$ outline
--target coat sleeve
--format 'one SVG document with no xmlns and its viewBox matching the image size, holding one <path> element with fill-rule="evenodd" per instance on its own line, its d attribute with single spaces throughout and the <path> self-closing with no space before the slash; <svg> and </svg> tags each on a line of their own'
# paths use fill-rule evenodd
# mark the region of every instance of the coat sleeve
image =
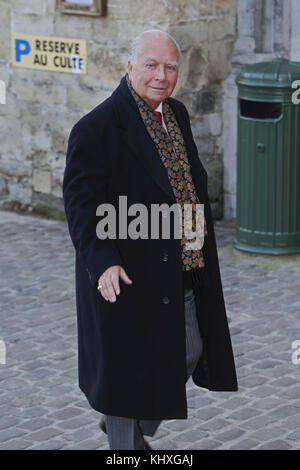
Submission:
<svg viewBox="0 0 300 470">
<path fill-rule="evenodd" d="M 96 287 L 98 279 L 107 268 L 114 265 L 123 265 L 116 245 L 113 240 L 107 238 L 103 240 L 97 237 L 96 230 L 97 223 L 96 210 L 99 204 L 106 202 L 106 190 L 109 183 L 109 166 L 106 160 L 107 150 L 98 143 L 102 142 L 100 130 L 94 130 L 81 119 L 72 129 L 69 137 L 66 160 L 66 164 L 63 181 L 63 193 L 64 205 L 70 236 L 80 263 L 88 273 L 91 284 Z"/>
</svg>

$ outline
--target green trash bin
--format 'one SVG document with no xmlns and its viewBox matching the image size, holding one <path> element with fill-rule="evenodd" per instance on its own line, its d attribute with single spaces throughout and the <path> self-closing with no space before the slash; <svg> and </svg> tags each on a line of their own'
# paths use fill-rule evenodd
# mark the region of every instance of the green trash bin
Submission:
<svg viewBox="0 0 300 470">
<path fill-rule="evenodd" d="M 283 58 L 278 58 L 268 62 L 263 62 L 244 66 L 236 79 L 238 90 L 238 138 L 237 161 L 237 197 L 236 234 L 232 245 L 237 249 L 254 253 L 278 255 L 300 253 L 300 105 L 293 104 L 292 97 L 296 90 L 292 86 L 293 81 L 300 80 L 300 64 Z"/>
</svg>

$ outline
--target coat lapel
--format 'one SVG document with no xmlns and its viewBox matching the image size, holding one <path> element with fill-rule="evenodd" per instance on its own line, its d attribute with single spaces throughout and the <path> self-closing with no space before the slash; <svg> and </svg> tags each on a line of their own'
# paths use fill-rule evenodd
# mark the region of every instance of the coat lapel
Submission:
<svg viewBox="0 0 300 470">
<path fill-rule="evenodd" d="M 122 130 L 124 139 L 127 145 L 140 164 L 144 166 L 156 183 L 165 193 L 171 200 L 171 204 L 176 203 L 176 199 L 169 181 L 167 171 L 161 159 L 154 143 L 147 131 L 139 112 L 139 110 L 128 88 L 125 77 L 123 77 L 119 86 L 112 95 L 114 106 L 118 115 L 119 125 Z M 179 125 L 182 131 L 187 148 L 187 152 L 190 160 L 193 179 L 196 181 L 193 174 L 197 170 L 190 157 L 190 153 L 192 149 L 184 123 L 182 115 L 178 113 L 173 100 L 168 102 L 174 112 Z"/>
<path fill-rule="evenodd" d="M 117 113 L 120 126 L 123 132 L 123 137 L 127 145 L 140 164 L 144 166 L 147 171 L 153 178 L 156 183 L 165 193 L 171 200 L 173 205 L 176 201 L 174 194 L 168 178 L 167 172 L 156 149 L 155 145 L 148 133 L 139 112 L 137 105 L 128 88 L 125 77 L 123 77 L 119 86 L 112 95 L 113 102 Z"/>
<path fill-rule="evenodd" d="M 155 145 L 148 133 L 141 119 L 136 119 L 135 128 L 130 128 L 124 129 L 124 139 L 134 155 L 137 159 L 145 168 L 153 178 L 154 180 L 172 201 L 172 204 L 176 202 L 174 194 L 168 178 L 167 172 L 156 149 Z"/>
</svg>

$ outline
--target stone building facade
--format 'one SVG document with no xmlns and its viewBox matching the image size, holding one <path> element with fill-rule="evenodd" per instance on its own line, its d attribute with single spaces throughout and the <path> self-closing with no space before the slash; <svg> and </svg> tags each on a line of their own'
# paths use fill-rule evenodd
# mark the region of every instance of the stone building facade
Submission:
<svg viewBox="0 0 300 470">
<path fill-rule="evenodd" d="M 223 156 L 223 170 L 224 218 L 231 219 L 236 216 L 236 166 L 237 154 L 236 150 L 237 134 L 237 87 L 234 81 L 239 72 L 242 65 L 264 61 L 270 61 L 276 57 L 284 57 L 293 61 L 300 62 L 300 0 L 239 0 L 237 7 L 237 32 L 231 62 L 231 72 L 226 81 L 223 106 L 224 111 L 223 142 L 224 151 Z"/>
<path fill-rule="evenodd" d="M 299 18 L 300 6 L 297 0 L 158 0 L 147 2 L 143 0 L 107 0 L 107 12 L 105 16 L 65 14 L 58 10 L 56 0 L 0 0 L 0 78 L 6 85 L 6 104 L 0 104 L 0 208 L 35 213 L 57 218 L 64 218 L 63 204 L 61 190 L 68 135 L 76 121 L 110 95 L 126 71 L 130 42 L 143 30 L 155 28 L 165 30 L 175 37 L 182 49 L 182 62 L 177 86 L 173 95 L 185 103 L 190 113 L 192 126 L 201 159 L 209 175 L 209 192 L 214 218 L 234 217 L 235 177 L 235 139 L 236 91 L 234 87 L 234 78 L 241 64 L 272 56 L 278 51 L 299 61 L 299 35 L 295 15 Z M 12 67 L 11 37 L 13 33 L 84 39 L 87 41 L 87 74 L 83 75 Z M 268 5 L 264 11 L 258 11 L 261 3 Z M 272 40 L 269 33 L 272 27 Z"/>
</svg>

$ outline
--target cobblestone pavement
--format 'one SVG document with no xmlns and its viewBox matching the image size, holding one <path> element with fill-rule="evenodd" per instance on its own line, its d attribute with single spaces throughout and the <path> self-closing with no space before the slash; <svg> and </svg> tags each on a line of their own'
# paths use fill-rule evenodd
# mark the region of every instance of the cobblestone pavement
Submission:
<svg viewBox="0 0 300 470">
<path fill-rule="evenodd" d="M 97 427 L 101 414 L 90 408 L 77 383 L 77 347 L 74 281 L 74 250 L 70 240 L 66 223 L 0 211 L 1 300 L 0 338 L 6 347 L 6 364 L 0 364 L 0 449 L 108 449 L 107 438 Z M 148 439 L 154 449 L 300 449 L 300 366 L 292 363 L 292 342 L 300 339 L 300 256 L 275 257 L 249 254 L 234 250 L 231 245 L 234 232 L 234 223 L 217 222 L 215 226 L 219 249 L 220 264 L 225 298 L 238 374 L 239 392 L 212 392 L 196 387 L 190 378 L 187 387 L 189 419 L 163 421 L 155 436 Z"/>
</svg>

